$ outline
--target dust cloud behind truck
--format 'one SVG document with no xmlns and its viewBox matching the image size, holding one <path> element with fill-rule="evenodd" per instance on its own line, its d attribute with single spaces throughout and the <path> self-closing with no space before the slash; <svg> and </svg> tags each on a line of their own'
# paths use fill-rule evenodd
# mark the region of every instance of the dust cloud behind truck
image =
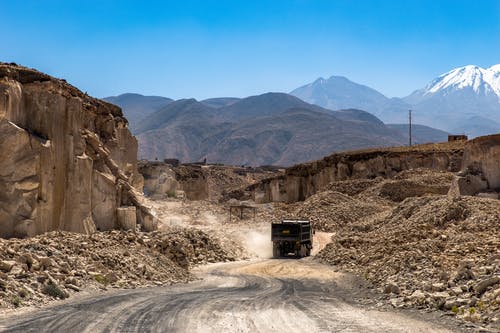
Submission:
<svg viewBox="0 0 500 333">
<path fill-rule="evenodd" d="M 288 219 L 283 221 L 280 223 L 272 223 L 271 232 L 271 240 L 273 244 L 273 257 L 278 258 L 293 255 L 299 258 L 308 256 L 311 254 L 313 235 L 313 230 L 309 220 Z"/>
</svg>

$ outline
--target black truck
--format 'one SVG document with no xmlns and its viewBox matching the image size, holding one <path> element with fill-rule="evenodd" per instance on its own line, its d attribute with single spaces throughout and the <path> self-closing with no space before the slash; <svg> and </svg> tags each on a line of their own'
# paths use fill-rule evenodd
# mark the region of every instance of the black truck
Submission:
<svg viewBox="0 0 500 333">
<path fill-rule="evenodd" d="M 313 235 L 313 230 L 309 220 L 292 219 L 282 220 L 282 223 L 272 223 L 271 234 L 271 240 L 273 243 L 273 257 L 276 258 L 292 255 L 299 258 L 311 255 Z"/>
</svg>

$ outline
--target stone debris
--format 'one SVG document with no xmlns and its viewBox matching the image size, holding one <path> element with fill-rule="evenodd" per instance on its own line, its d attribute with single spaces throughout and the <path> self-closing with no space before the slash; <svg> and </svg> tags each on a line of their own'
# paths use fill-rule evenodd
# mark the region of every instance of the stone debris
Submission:
<svg viewBox="0 0 500 333">
<path fill-rule="evenodd" d="M 403 171 L 388 180 L 381 177 L 370 179 L 359 179 L 335 181 L 326 186 L 325 190 L 309 197 L 304 201 L 291 204 L 274 203 L 274 211 L 263 218 L 272 221 L 293 217 L 300 218 L 307 218 L 311 220 L 315 229 L 328 232 L 337 232 L 343 228 L 361 220 L 372 219 L 388 213 L 396 205 L 407 197 L 424 196 L 446 194 L 449 189 L 453 173 L 420 168 Z"/>
<path fill-rule="evenodd" d="M 83 290 L 99 290 L 111 288 L 132 288 L 157 285 L 166 285 L 193 280 L 188 268 L 195 265 L 213 262 L 231 261 L 236 259 L 217 239 L 200 230 L 186 228 L 147 233 L 128 231 L 118 231 L 100 232 L 89 235 L 66 232 L 51 232 L 27 239 L 0 239 L 0 308 L 11 308 L 32 305 L 41 305 L 53 299 L 63 299 Z"/>
<path fill-rule="evenodd" d="M 384 210 L 376 205 L 370 203 L 366 203 L 360 200 L 338 192 L 326 191 L 313 195 L 295 209 L 292 214 L 294 217 L 310 219 L 315 229 L 327 232 L 333 232 L 341 228 L 346 224 L 350 224 L 356 221 L 380 212 Z"/>
<path fill-rule="evenodd" d="M 434 195 L 443 195 L 448 193 L 453 177 L 453 173 L 445 171 L 434 170 L 420 168 L 402 171 L 389 179 L 379 179 L 363 191 L 358 193 L 358 197 L 364 201 L 376 203 L 381 206 L 393 206 L 407 198 Z"/>
<path fill-rule="evenodd" d="M 407 198 L 395 207 L 387 214 L 371 219 L 366 219 L 347 224 L 332 237 L 332 241 L 318 256 L 320 260 L 335 265 L 364 277 L 385 294 L 389 303 L 396 307 L 414 307 L 440 309 L 457 315 L 465 320 L 491 326 L 495 329 L 499 329 L 500 304 L 500 201 L 475 197 L 451 197 L 442 195 Z"/>
</svg>

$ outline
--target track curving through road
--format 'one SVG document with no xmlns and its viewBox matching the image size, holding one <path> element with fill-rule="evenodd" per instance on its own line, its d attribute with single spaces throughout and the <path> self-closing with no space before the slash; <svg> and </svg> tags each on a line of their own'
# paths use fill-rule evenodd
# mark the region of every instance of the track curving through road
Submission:
<svg viewBox="0 0 500 333">
<path fill-rule="evenodd" d="M 438 323 L 435 316 L 390 310 L 379 311 L 352 301 L 353 297 L 362 290 L 329 267 L 307 259 L 297 260 L 256 260 L 206 266 L 198 269 L 197 274 L 203 279 L 189 284 L 109 292 L 96 296 L 68 302 L 20 315 L 11 315 L 0 318 L 0 331 L 5 332 L 190 332 L 403 332 L 458 332 L 458 327 Z"/>
</svg>

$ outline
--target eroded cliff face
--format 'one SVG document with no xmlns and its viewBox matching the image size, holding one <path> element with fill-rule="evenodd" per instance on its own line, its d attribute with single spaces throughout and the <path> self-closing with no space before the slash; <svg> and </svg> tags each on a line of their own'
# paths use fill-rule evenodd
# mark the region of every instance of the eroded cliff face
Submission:
<svg viewBox="0 0 500 333">
<path fill-rule="evenodd" d="M 317 161 L 297 165 L 286 169 L 285 174 L 277 177 L 266 179 L 249 187 L 248 191 L 256 203 L 275 202 L 293 202 L 302 201 L 321 190 L 327 185 L 334 181 L 352 179 L 367 179 L 379 177 L 390 178 L 400 171 L 418 168 L 427 168 L 437 170 L 460 171 L 463 149 L 463 143 L 455 143 L 450 146 L 446 144 L 429 146 L 427 150 L 423 145 L 410 148 L 394 148 L 334 154 Z"/>
<path fill-rule="evenodd" d="M 139 172 L 144 176 L 144 192 L 147 196 L 156 197 L 174 196 L 179 197 L 184 197 L 189 200 L 227 201 L 234 196 L 233 192 L 240 192 L 249 185 L 257 182 L 262 179 L 270 177 L 277 174 L 281 174 L 281 169 L 270 167 L 260 167 L 256 168 L 219 165 L 206 165 L 194 164 L 172 165 L 168 163 L 157 161 L 146 161 L 144 160 L 139 162 Z"/>
<path fill-rule="evenodd" d="M 208 174 L 202 170 L 201 166 L 183 166 L 173 167 L 168 164 L 161 162 L 149 162 L 145 161 L 140 163 L 139 170 L 144 178 L 144 190 L 145 194 L 153 197 L 157 196 L 161 197 L 166 196 L 175 197 L 184 196 L 190 200 L 204 200 L 209 198 L 208 181 Z"/>
<path fill-rule="evenodd" d="M 155 218 L 141 200 L 143 180 L 137 169 L 137 141 L 130 133 L 120 108 L 88 96 L 65 82 L 28 68 L 0 63 L 0 237 L 21 237 L 34 235 L 53 230 L 62 230 L 89 233 L 95 230 L 107 230 L 119 227 L 116 210 L 123 206 L 136 206 L 136 219 L 147 229 L 155 229 Z"/>
<path fill-rule="evenodd" d="M 480 193 L 484 196 L 498 198 L 500 190 L 500 134 L 495 134 L 476 138 L 467 142 L 465 146 L 462 168 L 460 173 L 455 176 L 449 193 L 456 196 L 461 195 L 475 195 Z"/>
</svg>

